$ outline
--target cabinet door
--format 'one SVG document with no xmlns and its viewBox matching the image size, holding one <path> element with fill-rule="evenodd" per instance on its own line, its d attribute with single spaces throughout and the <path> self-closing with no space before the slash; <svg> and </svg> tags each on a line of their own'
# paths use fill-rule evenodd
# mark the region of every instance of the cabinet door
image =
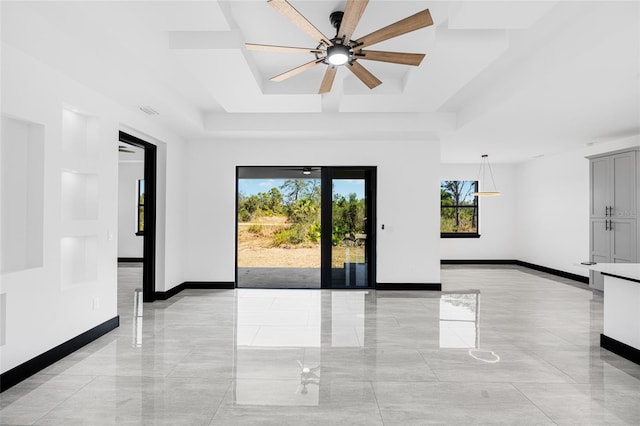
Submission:
<svg viewBox="0 0 640 426">
<path fill-rule="evenodd" d="M 608 220 L 602 219 L 593 219 L 590 221 L 591 231 L 590 233 L 591 257 L 590 261 L 598 263 L 607 263 L 611 262 L 611 232 L 608 228 Z"/>
<path fill-rule="evenodd" d="M 636 256 L 636 228 L 635 220 L 631 219 L 630 220 L 618 219 L 611 221 L 611 230 L 609 231 L 611 235 L 611 261 L 614 263 L 628 263 L 635 262 Z"/>
<path fill-rule="evenodd" d="M 606 208 L 611 205 L 611 167 L 612 161 L 610 157 L 604 157 L 590 160 L 590 192 L 591 196 L 590 217 L 605 217 Z"/>
<path fill-rule="evenodd" d="M 627 153 L 619 154 L 612 157 L 612 196 L 611 205 L 613 209 L 611 213 L 612 217 L 636 217 L 636 152 L 629 152 Z"/>
</svg>

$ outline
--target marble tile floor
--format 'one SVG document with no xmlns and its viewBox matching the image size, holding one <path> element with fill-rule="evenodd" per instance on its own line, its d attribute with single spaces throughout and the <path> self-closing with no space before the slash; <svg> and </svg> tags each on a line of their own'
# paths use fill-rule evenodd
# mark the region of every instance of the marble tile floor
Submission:
<svg viewBox="0 0 640 426">
<path fill-rule="evenodd" d="M 232 290 L 187 290 L 166 301 L 144 304 L 136 316 L 134 297 L 141 280 L 141 268 L 129 265 L 119 268 L 119 328 L 0 395 L 0 425 L 313 425 L 640 424 L 640 367 L 598 347 L 602 327 L 602 296 L 548 275 L 517 267 L 497 268 L 447 266 L 442 269 L 443 292 L 242 289 Z"/>
<path fill-rule="evenodd" d="M 243 268 L 239 267 L 237 271 L 237 288 L 268 288 L 272 289 L 279 288 L 289 289 L 293 288 L 297 289 L 301 288 L 318 289 L 321 285 L 321 275 L 320 268 L 304 268 L 282 267 L 252 267 Z"/>
</svg>

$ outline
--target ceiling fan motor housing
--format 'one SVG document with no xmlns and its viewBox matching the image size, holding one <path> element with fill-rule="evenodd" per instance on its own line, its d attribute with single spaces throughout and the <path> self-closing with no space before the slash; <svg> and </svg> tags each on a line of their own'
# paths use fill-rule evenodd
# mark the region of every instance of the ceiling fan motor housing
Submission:
<svg viewBox="0 0 640 426">
<path fill-rule="evenodd" d="M 330 20 L 333 27 L 337 29 L 335 30 L 338 31 L 340 27 L 344 14 L 344 12 L 340 11 L 335 11 L 330 14 Z M 338 35 L 337 33 L 336 36 Z"/>
</svg>

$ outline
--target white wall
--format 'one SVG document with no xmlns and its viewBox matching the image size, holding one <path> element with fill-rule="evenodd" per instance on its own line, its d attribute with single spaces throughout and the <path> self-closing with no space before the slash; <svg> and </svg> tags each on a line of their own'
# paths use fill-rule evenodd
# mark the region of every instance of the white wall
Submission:
<svg viewBox="0 0 640 426">
<path fill-rule="evenodd" d="M 188 216 L 186 233 L 189 244 L 185 248 L 186 280 L 232 282 L 235 278 L 235 190 L 236 166 L 268 165 L 355 166 L 377 166 L 377 283 L 440 283 L 439 200 L 439 143 L 416 141 L 358 142 L 329 140 L 320 142 L 294 141 L 212 141 L 189 142 L 186 161 L 189 166 L 186 185 L 189 189 L 187 201 Z M 385 230 L 381 230 L 381 224 L 385 224 Z"/>
<path fill-rule="evenodd" d="M 517 253 L 520 260 L 588 277 L 587 271 L 575 264 L 589 259 L 589 161 L 584 157 L 592 155 L 640 145 L 640 139 L 638 136 L 608 143 L 603 143 L 564 153 L 532 160 L 518 166 L 517 236 L 518 242 Z"/>
<path fill-rule="evenodd" d="M 138 180 L 144 178 L 144 162 L 120 162 L 118 169 L 118 258 L 126 257 L 143 258 L 143 236 L 136 236 L 137 226 L 137 201 Z"/>
<path fill-rule="evenodd" d="M 160 146 L 158 154 L 161 160 L 158 165 L 158 170 L 164 170 L 164 178 L 158 184 L 158 190 L 164 197 L 164 204 L 160 207 L 161 197 L 158 198 L 158 208 L 161 213 L 158 218 L 158 228 L 161 220 L 165 221 L 162 230 L 164 234 L 160 233 L 164 241 L 162 257 L 158 256 L 157 263 L 162 259 L 162 264 L 158 264 L 156 269 L 160 268 L 163 274 L 162 281 L 156 280 L 156 290 L 161 291 L 166 291 L 185 281 L 184 272 L 184 257 L 185 249 L 190 242 L 185 237 L 187 214 L 185 206 L 189 191 L 185 177 L 185 169 L 189 169 L 185 165 L 185 154 L 186 144 L 177 144 L 173 143 Z"/>
<path fill-rule="evenodd" d="M 72 338 L 117 315 L 117 240 L 108 235 L 117 235 L 118 215 L 117 209 L 118 129 L 138 129 L 138 136 L 150 135 L 168 144 L 158 148 L 163 154 L 160 181 L 170 172 L 172 183 L 162 187 L 162 199 L 171 202 L 181 197 L 182 166 L 166 155 L 175 154 L 176 161 L 182 161 L 180 152 L 182 144 L 178 138 L 154 125 L 144 114 L 121 106 L 13 48 L 2 44 L 2 115 L 44 126 L 44 180 L 43 259 L 42 266 L 0 275 L 0 299 L 4 308 L 2 312 L 4 345 L 0 346 L 0 371 L 4 372 Z M 93 192 L 93 180 L 97 181 L 97 213 L 87 220 L 71 220 L 63 218 L 61 171 L 69 164 L 91 170 L 95 177 L 87 178 Z M 75 108 L 94 117 L 95 127 L 95 159 L 82 163 L 82 153 L 63 152 L 63 108 Z M 163 290 L 182 283 L 181 238 L 166 235 L 166 245 L 159 245 L 158 250 L 166 261 L 158 265 L 161 271 L 157 278 L 156 289 Z M 80 271 L 88 279 L 83 282 L 65 284 L 62 275 L 64 245 L 70 240 L 80 248 L 85 244 L 86 258 L 95 257 L 95 269 Z M 167 228 L 182 230 L 182 214 L 173 206 L 170 212 L 164 212 L 165 203 L 157 207 Z M 72 240 L 75 233 L 81 236 L 88 232 L 96 237 Z M 0 234 L 1 250 L 7 250 L 5 239 Z"/>
<path fill-rule="evenodd" d="M 441 258 L 451 260 L 456 259 L 471 260 L 494 259 L 516 259 L 516 220 L 517 216 L 516 203 L 519 191 L 517 181 L 517 169 L 516 165 L 492 164 L 492 168 L 497 188 L 502 194 L 497 197 L 479 197 L 479 224 L 480 238 L 444 238 L 440 239 Z M 440 180 L 478 180 L 479 164 L 441 164 Z"/>
</svg>

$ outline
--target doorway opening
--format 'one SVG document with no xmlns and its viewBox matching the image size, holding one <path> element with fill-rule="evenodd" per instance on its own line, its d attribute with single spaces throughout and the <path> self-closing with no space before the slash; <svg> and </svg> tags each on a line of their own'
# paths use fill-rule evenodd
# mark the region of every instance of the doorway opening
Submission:
<svg viewBox="0 0 640 426">
<path fill-rule="evenodd" d="M 321 288 L 321 234 L 321 176 L 319 167 L 238 167 L 237 172 L 237 287 L 282 288 Z"/>
<path fill-rule="evenodd" d="M 375 167 L 256 167 L 237 167 L 236 270 L 236 286 L 240 288 L 372 288 L 375 281 L 375 230 L 372 226 L 375 222 Z"/>
<path fill-rule="evenodd" d="M 119 131 L 119 142 L 129 146 L 143 150 L 143 160 L 144 164 L 143 179 L 135 179 L 132 183 L 136 189 L 136 198 L 127 201 L 135 204 L 135 229 L 130 231 L 143 238 L 142 257 L 142 298 L 144 302 L 154 302 L 155 298 L 155 267 L 156 237 L 156 193 L 157 149 L 155 145 L 124 132 Z M 129 260 L 140 261 L 137 256 Z M 119 255 L 119 260 L 126 260 L 127 258 L 121 259 Z"/>
</svg>

